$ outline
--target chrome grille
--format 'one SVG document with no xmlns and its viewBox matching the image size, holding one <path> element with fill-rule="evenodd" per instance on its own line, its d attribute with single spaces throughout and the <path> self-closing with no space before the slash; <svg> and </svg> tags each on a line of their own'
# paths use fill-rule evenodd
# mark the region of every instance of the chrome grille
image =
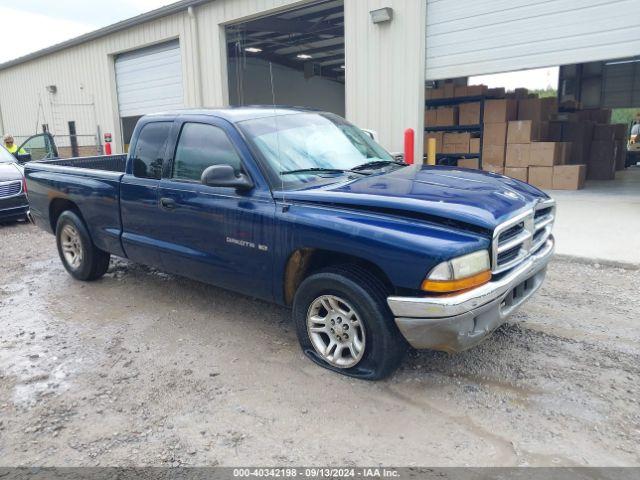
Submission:
<svg viewBox="0 0 640 480">
<path fill-rule="evenodd" d="M 22 181 L 12 181 L 10 182 L 0 182 L 0 198 L 12 197 L 21 193 L 22 191 Z"/>
<path fill-rule="evenodd" d="M 497 227 L 494 233 L 492 248 L 492 273 L 497 274 L 513 268 L 542 247 L 550 236 L 555 218 L 555 203 L 552 199 L 540 203 L 532 210 L 523 212 Z"/>
</svg>

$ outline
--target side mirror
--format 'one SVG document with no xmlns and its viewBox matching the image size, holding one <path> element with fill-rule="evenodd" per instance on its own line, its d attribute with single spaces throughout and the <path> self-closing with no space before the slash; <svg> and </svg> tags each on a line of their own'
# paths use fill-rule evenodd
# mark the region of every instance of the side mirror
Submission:
<svg viewBox="0 0 640 480">
<path fill-rule="evenodd" d="M 201 179 L 202 184 L 214 187 L 225 187 L 234 188 L 238 190 L 244 191 L 252 189 L 254 186 L 252 182 L 247 176 L 242 173 L 237 174 L 231 165 L 216 165 L 206 168 L 202 174 Z"/>
<path fill-rule="evenodd" d="M 15 156 L 18 162 L 18 163 L 22 164 L 28 162 L 32 160 L 32 158 L 31 154 L 27 153 L 23 154 L 17 154 L 17 152 Z"/>
</svg>

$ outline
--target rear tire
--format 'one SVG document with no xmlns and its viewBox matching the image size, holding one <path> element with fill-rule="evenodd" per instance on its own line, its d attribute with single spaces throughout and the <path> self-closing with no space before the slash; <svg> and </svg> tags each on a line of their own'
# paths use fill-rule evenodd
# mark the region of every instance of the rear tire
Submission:
<svg viewBox="0 0 640 480">
<path fill-rule="evenodd" d="M 108 270 L 110 258 L 110 254 L 99 249 L 94 245 L 86 226 L 78 214 L 72 211 L 64 211 L 58 219 L 56 229 L 56 239 L 59 255 L 65 268 L 71 276 L 82 281 L 93 281 L 103 276 Z"/>
<path fill-rule="evenodd" d="M 396 327 L 392 314 L 386 302 L 387 290 L 382 282 L 363 268 L 355 265 L 346 265 L 326 269 L 311 275 L 302 282 L 295 295 L 293 306 L 293 316 L 299 341 L 304 353 L 318 365 L 344 375 L 367 380 L 378 380 L 386 377 L 395 371 L 400 364 L 407 350 L 406 342 Z"/>
</svg>

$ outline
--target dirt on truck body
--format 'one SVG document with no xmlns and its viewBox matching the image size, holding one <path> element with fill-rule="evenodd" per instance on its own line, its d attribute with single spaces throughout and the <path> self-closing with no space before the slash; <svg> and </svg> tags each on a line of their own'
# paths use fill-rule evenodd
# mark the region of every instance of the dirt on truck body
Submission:
<svg viewBox="0 0 640 480">
<path fill-rule="evenodd" d="M 638 325 L 640 270 L 555 259 L 550 265 L 547 281 L 537 296 L 481 346 L 458 355 L 412 351 L 398 372 L 383 382 L 371 383 L 339 376 L 306 361 L 297 344 L 295 331 L 287 309 L 137 265 L 113 259 L 107 276 L 93 284 L 74 281 L 63 269 L 51 238 L 27 223 L 1 226 L 2 264 L 0 271 L 0 456 L 3 466 L 45 466 L 316 465 L 631 466 L 640 464 L 640 332 Z"/>
</svg>

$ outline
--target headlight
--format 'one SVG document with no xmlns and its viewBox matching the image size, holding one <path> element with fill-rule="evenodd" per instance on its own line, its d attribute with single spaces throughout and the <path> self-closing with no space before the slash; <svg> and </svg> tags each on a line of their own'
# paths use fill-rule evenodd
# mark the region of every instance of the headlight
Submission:
<svg viewBox="0 0 640 480">
<path fill-rule="evenodd" d="M 433 269 L 422 284 L 422 291 L 441 293 L 459 291 L 477 287 L 490 281 L 491 277 L 489 252 L 486 250 L 482 250 L 447 261 L 440 264 Z"/>
</svg>

